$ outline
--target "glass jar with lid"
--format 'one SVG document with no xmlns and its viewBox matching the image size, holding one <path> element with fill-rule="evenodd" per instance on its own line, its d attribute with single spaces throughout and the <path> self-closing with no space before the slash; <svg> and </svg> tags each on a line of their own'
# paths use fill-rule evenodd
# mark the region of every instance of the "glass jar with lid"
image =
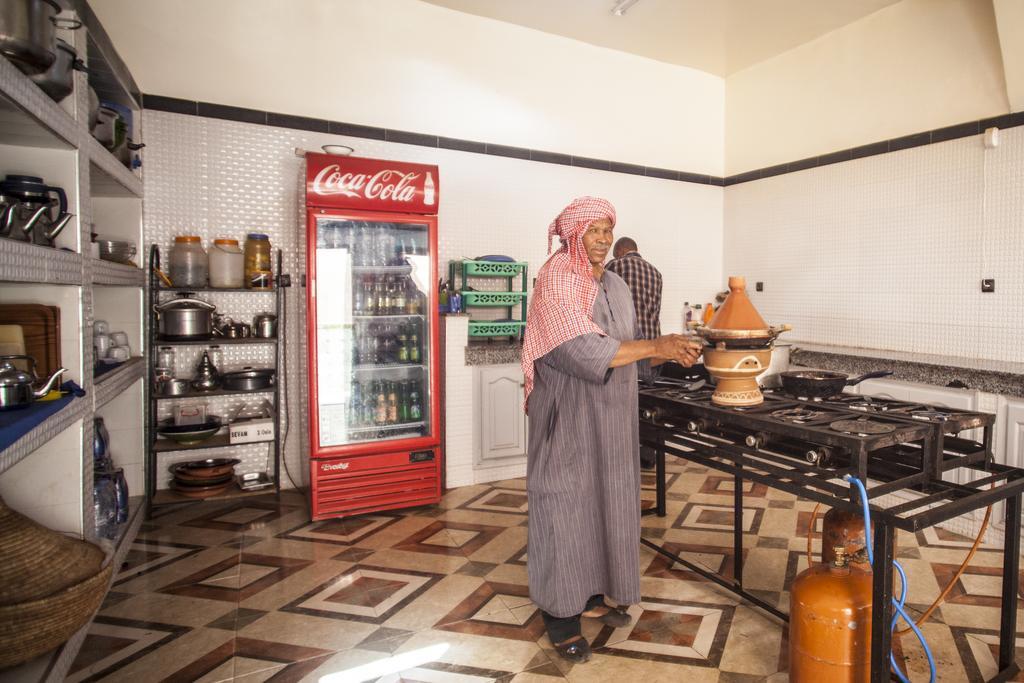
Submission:
<svg viewBox="0 0 1024 683">
<path fill-rule="evenodd" d="M 250 289 L 263 290 L 269 290 L 272 286 L 271 251 L 271 246 L 268 235 L 257 233 L 249 233 L 246 240 L 244 253 L 245 267 L 245 286 Z"/>
<path fill-rule="evenodd" d="M 244 255 L 237 239 L 215 239 L 209 254 L 209 272 L 210 286 L 216 288 L 244 288 L 245 282 Z"/>
<path fill-rule="evenodd" d="M 206 287 L 208 279 L 208 256 L 201 243 L 200 237 L 193 235 L 178 235 L 175 239 L 170 255 L 170 271 L 169 275 L 174 287 Z"/>
</svg>

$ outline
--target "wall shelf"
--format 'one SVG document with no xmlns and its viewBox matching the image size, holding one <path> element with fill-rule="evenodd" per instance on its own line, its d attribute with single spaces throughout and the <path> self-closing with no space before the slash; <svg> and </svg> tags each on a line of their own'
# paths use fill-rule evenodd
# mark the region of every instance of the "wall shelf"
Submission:
<svg viewBox="0 0 1024 683">
<path fill-rule="evenodd" d="M 48 418 L 0 453 L 0 474 L 5 471 L 66 429 L 72 426 L 77 420 L 81 420 L 89 411 L 89 406 L 86 400 L 75 398 L 63 409 Z"/>
<path fill-rule="evenodd" d="M 82 285 L 83 260 L 80 254 L 8 239 L 0 238 L 0 281 L 46 284 L 51 285 Z"/>
<path fill-rule="evenodd" d="M 94 408 L 98 409 L 117 396 L 133 383 L 144 376 L 145 365 L 143 357 L 133 357 L 116 368 L 100 376 L 94 383 Z"/>
<path fill-rule="evenodd" d="M 6 59 L 0 59 L 0 144 L 62 149 L 71 149 L 77 146 L 80 136 L 80 129 L 74 118 L 40 90 L 38 86 Z"/>
<path fill-rule="evenodd" d="M 98 259 L 92 259 L 92 280 L 94 285 L 143 287 L 145 282 L 145 273 L 140 267 Z"/>
<path fill-rule="evenodd" d="M 141 246 L 143 181 L 91 136 L 87 119 L 89 81 L 101 82 L 101 98 L 132 106 L 134 142 L 142 141 L 142 124 L 135 85 L 85 0 L 61 3 L 64 16 L 91 21 L 88 31 L 57 31 L 90 66 L 91 73 L 73 72 L 73 93 L 60 104 L 52 100 L 8 60 L 0 56 L 0 144 L 5 146 L 0 177 L 9 172 L 37 176 L 65 190 L 72 219 L 56 242 L 72 250 L 56 249 L 0 238 L 0 282 L 18 284 L 5 287 L 5 302 L 60 305 L 62 357 L 85 392 L 0 453 L 0 474 L 21 463 L 1 484 L 8 489 L 16 489 L 23 474 L 65 484 L 74 476 L 70 495 L 46 502 L 79 509 L 68 514 L 69 524 L 61 529 L 104 546 L 117 566 L 123 561 L 147 509 L 145 495 L 132 497 L 129 520 L 113 543 L 96 538 L 93 517 L 92 468 L 93 421 L 97 409 L 122 395 L 145 375 L 146 362 L 137 357 L 98 379 L 93 377 L 93 323 L 97 306 L 118 311 L 117 322 L 136 337 L 133 347 L 142 341 L 142 290 L 146 279 L 143 270 L 90 257 L 90 225 Z M 52 654 L 0 674 L 0 682 L 14 672 L 18 681 L 59 681 L 65 678 L 89 629 L 88 623 Z M 142 432 L 141 410 L 121 415 L 122 427 Z M 21 512 L 31 517 L 40 512 L 24 501 Z M 132 292 L 133 287 L 137 306 L 122 305 Z M 42 447 L 48 455 L 30 457 Z M 104 78 L 110 70 L 117 78 Z"/>
<path fill-rule="evenodd" d="M 141 179 L 127 168 L 93 137 L 89 134 L 82 142 L 82 148 L 88 155 L 90 161 L 91 179 L 90 188 L 93 195 L 103 197 L 134 197 L 141 198 L 143 194 L 143 184 Z"/>
</svg>

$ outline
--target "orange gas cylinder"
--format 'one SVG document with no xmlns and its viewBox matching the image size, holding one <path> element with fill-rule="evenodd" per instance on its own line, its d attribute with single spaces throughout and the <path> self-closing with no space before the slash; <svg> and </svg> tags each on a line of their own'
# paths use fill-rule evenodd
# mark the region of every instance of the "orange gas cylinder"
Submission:
<svg viewBox="0 0 1024 683">
<path fill-rule="evenodd" d="M 792 584 L 789 629 L 789 674 L 791 683 L 824 683 L 868 682 L 870 677 L 870 633 L 872 606 L 872 571 L 867 563 L 848 563 L 844 548 L 840 546 L 833 549 L 835 560 L 831 565 L 816 565 L 801 572 Z"/>
<path fill-rule="evenodd" d="M 843 547 L 847 556 L 850 557 L 866 547 L 863 513 L 845 511 L 838 508 L 831 508 L 824 514 L 822 530 L 822 564 L 831 565 L 835 559 L 834 548 Z"/>
<path fill-rule="evenodd" d="M 836 508 L 830 508 L 823 517 L 822 534 L 822 553 L 821 562 L 827 565 L 832 564 L 834 557 L 834 547 L 844 547 L 848 558 L 865 549 L 866 541 L 864 530 L 864 519 L 862 513 L 846 511 Z M 872 522 L 872 536 L 874 533 L 874 523 Z M 894 552 L 896 540 L 894 537 Z"/>
</svg>

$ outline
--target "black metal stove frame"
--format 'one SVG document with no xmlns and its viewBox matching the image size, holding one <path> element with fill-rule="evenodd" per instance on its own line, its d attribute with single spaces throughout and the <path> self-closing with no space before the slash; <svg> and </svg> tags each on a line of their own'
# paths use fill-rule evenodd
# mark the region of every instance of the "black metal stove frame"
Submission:
<svg viewBox="0 0 1024 683">
<path fill-rule="evenodd" d="M 788 615 L 743 588 L 743 481 L 750 480 L 816 502 L 858 513 L 862 512 L 859 496 L 841 477 L 848 473 L 858 477 L 867 487 L 875 531 L 873 541 L 875 562 L 871 642 L 871 682 L 890 681 L 890 668 L 894 541 L 895 528 L 913 532 L 1002 501 L 1006 502 L 998 673 L 990 681 L 1007 681 L 1021 671 L 1015 660 L 1017 608 L 1017 579 L 1020 570 L 1021 512 L 1024 470 L 992 462 L 992 414 L 972 413 L 964 424 L 985 430 L 982 443 L 947 434 L 961 425 L 918 421 L 908 415 L 881 414 L 897 425 L 889 434 L 862 437 L 829 430 L 827 422 L 796 424 L 773 422 L 769 413 L 792 403 L 819 411 L 822 405 L 767 396 L 764 405 L 741 410 L 718 407 L 702 396 L 699 400 L 666 399 L 664 390 L 640 390 L 640 442 L 656 450 L 656 505 L 642 513 L 666 516 L 666 454 L 733 475 L 734 485 L 734 577 L 730 580 L 682 558 L 644 537 L 640 543 L 787 622 Z M 823 468 L 807 462 L 787 444 L 788 440 L 834 447 L 847 453 L 834 468 Z M 879 496 L 908 489 L 921 493 L 921 498 L 888 506 L 880 506 Z M 942 475 L 963 468 L 981 476 L 965 485 L 942 480 Z M 741 437 L 745 434 L 768 435 L 768 443 L 763 449 L 746 445 Z M 829 410 L 831 420 L 866 416 L 855 410 Z M 773 439 L 779 439 L 781 447 L 773 449 Z M 833 412 L 843 412 L 842 418 L 833 417 Z"/>
</svg>

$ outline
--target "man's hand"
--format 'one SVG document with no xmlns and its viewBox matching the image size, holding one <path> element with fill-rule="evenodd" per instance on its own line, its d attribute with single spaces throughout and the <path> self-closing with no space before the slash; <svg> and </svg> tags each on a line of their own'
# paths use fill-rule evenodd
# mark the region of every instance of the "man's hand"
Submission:
<svg viewBox="0 0 1024 683">
<path fill-rule="evenodd" d="M 702 352 L 702 343 L 690 337 L 677 334 L 671 334 L 658 337 L 655 341 L 657 358 L 665 360 L 673 360 L 686 367 L 691 367 L 698 359 Z"/>
</svg>

